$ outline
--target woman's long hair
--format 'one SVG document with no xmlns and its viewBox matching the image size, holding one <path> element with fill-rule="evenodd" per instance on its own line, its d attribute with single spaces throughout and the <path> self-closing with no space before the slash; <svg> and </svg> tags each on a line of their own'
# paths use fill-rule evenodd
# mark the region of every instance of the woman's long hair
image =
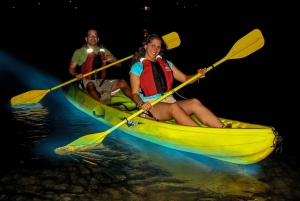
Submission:
<svg viewBox="0 0 300 201">
<path fill-rule="evenodd" d="M 153 39 L 157 39 L 162 41 L 161 48 L 159 55 L 161 56 L 163 60 L 166 60 L 165 53 L 166 49 L 166 45 L 162 37 L 156 34 L 149 34 L 142 42 L 142 46 L 139 47 L 138 52 L 135 53 L 129 65 L 130 69 L 136 62 L 139 62 L 141 58 L 145 57 L 145 50 L 144 46 L 150 43 Z"/>
</svg>

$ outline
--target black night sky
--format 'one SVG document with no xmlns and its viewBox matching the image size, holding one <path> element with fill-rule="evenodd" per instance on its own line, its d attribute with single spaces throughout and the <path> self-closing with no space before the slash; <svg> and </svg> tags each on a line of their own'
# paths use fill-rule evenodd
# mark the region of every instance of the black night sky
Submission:
<svg viewBox="0 0 300 201">
<path fill-rule="evenodd" d="M 1 15 L 0 48 L 12 54 L 16 57 L 60 78 L 61 83 L 71 79 L 68 74 L 68 65 L 74 50 L 84 44 L 84 34 L 87 29 L 96 27 L 100 33 L 100 41 L 119 58 L 123 58 L 133 54 L 139 44 L 142 34 L 142 28 L 148 28 L 150 33 L 154 32 L 163 35 L 174 31 L 179 34 L 181 41 L 181 46 L 168 52 L 168 56 L 185 74 L 194 74 L 199 67 L 210 66 L 224 57 L 229 51 L 235 42 L 254 29 L 260 29 L 265 39 L 265 47 L 243 59 L 226 61 L 215 69 L 208 73 L 204 80 L 179 91 L 179 93 L 187 97 L 197 97 L 210 108 L 214 109 L 221 116 L 232 119 L 274 126 L 280 134 L 284 135 L 286 143 L 296 144 L 295 140 L 299 132 L 297 126 L 298 106 L 297 102 L 298 94 L 296 75 L 298 65 L 296 61 L 298 51 L 297 27 L 299 23 L 296 10 L 296 3 L 280 2 L 261 3 L 252 1 L 236 3 L 221 2 L 199 3 L 195 1 L 174 1 L 170 2 L 158 1 L 105 1 L 87 0 L 60 1 L 32 0 L 30 1 L 1 1 L 0 6 Z M 128 79 L 128 69 L 126 61 L 117 76 Z M 149 6 L 150 10 L 145 11 L 143 6 Z M 293 146 L 285 146 L 285 149 L 293 149 Z M 19 93 L 16 88 L 12 94 Z M 14 79 L 19 76 L 13 75 Z"/>
</svg>

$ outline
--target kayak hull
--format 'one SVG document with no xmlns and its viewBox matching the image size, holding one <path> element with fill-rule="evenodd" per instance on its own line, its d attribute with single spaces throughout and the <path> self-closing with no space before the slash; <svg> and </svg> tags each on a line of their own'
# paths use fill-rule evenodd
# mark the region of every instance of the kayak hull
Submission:
<svg viewBox="0 0 300 201">
<path fill-rule="evenodd" d="M 160 122 L 142 117 L 136 116 L 118 128 L 126 133 L 138 138 L 166 147 L 177 150 L 201 155 L 228 162 L 238 164 L 250 164 L 259 162 L 271 154 L 281 140 L 281 138 L 273 127 L 269 126 L 248 123 L 224 118 L 219 119 L 224 123 L 231 123 L 233 128 L 211 128 L 204 125 L 198 121 L 200 126 L 196 127 L 179 125 L 174 121 Z M 66 97 L 75 107 L 92 117 L 109 126 L 114 126 L 138 111 L 135 104 L 120 91 L 113 96 L 110 104 L 106 105 L 97 101 L 79 89 L 76 84 L 72 84 L 63 88 Z"/>
</svg>

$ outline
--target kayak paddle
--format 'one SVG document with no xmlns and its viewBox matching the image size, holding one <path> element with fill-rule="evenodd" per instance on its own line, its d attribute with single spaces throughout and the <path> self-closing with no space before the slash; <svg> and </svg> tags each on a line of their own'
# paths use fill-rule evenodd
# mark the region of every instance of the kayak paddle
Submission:
<svg viewBox="0 0 300 201">
<path fill-rule="evenodd" d="M 206 69 L 209 71 L 226 60 L 243 58 L 249 55 L 259 49 L 263 47 L 264 43 L 264 39 L 260 30 L 255 29 L 249 33 L 235 43 L 227 55 L 222 59 Z M 78 151 L 82 151 L 85 150 L 90 149 L 103 141 L 106 136 L 118 128 L 143 112 L 143 109 L 141 109 L 130 116 L 126 118 L 118 124 L 105 131 L 100 133 L 90 134 L 83 136 L 63 147 L 56 148 L 55 151 L 58 154 L 63 155 Z M 168 92 L 162 96 L 151 103 L 152 106 L 174 93 L 186 85 L 197 79 L 201 77 L 200 72 L 172 90 Z"/>
<path fill-rule="evenodd" d="M 32 90 L 13 97 L 11 99 L 11 105 L 30 104 L 36 103 L 40 101 L 47 93 L 61 87 L 71 83 L 78 80 L 75 78 L 56 86 L 45 90 Z M 166 44 L 168 50 L 175 48 L 179 46 L 181 42 L 179 36 L 177 32 L 172 32 L 162 37 L 164 41 Z M 85 77 L 89 75 L 100 71 L 110 67 L 133 57 L 133 55 L 132 55 L 125 58 L 121 59 L 102 67 L 92 71 L 83 75 L 83 77 Z"/>
</svg>

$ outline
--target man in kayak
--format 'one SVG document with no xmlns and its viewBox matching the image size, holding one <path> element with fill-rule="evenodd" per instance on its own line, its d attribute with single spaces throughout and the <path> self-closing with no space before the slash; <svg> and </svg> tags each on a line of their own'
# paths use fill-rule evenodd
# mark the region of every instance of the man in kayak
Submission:
<svg viewBox="0 0 300 201">
<path fill-rule="evenodd" d="M 165 121 L 174 119 L 178 124 L 192 126 L 199 126 L 199 124 L 190 116 L 194 114 L 200 122 L 210 127 L 221 128 L 227 128 L 231 127 L 231 124 L 225 125 L 221 122 L 217 116 L 216 116 L 196 98 L 177 101 L 172 95 L 169 96 L 153 106 L 150 103 L 159 98 L 166 93 L 172 90 L 172 86 L 174 78 L 180 82 L 184 82 L 196 75 L 186 75 L 182 72 L 171 62 L 165 58 L 164 53 L 166 46 L 162 38 L 156 34 L 151 34 L 144 39 L 138 52 L 136 52 L 130 64 L 130 84 L 131 84 L 133 100 L 138 106 L 144 110 L 143 116 L 160 121 Z M 197 71 L 197 73 L 201 73 L 201 78 L 205 78 L 206 68 L 202 68 Z"/>
<path fill-rule="evenodd" d="M 83 75 L 102 67 L 106 65 L 117 61 L 116 57 L 103 45 L 101 44 L 98 45 L 99 39 L 98 33 L 96 29 L 91 29 L 86 32 L 85 39 L 86 43 L 82 48 L 76 49 L 72 56 L 71 61 L 69 67 L 69 73 L 73 76 L 80 80 L 80 88 L 84 90 L 94 98 L 106 104 L 110 102 L 111 95 L 121 89 L 128 98 L 132 99 L 131 89 L 125 80 L 121 79 L 109 79 L 106 74 L 106 69 L 91 74 L 87 76 L 83 77 Z M 121 67 L 121 63 L 118 63 L 114 66 Z"/>
</svg>

